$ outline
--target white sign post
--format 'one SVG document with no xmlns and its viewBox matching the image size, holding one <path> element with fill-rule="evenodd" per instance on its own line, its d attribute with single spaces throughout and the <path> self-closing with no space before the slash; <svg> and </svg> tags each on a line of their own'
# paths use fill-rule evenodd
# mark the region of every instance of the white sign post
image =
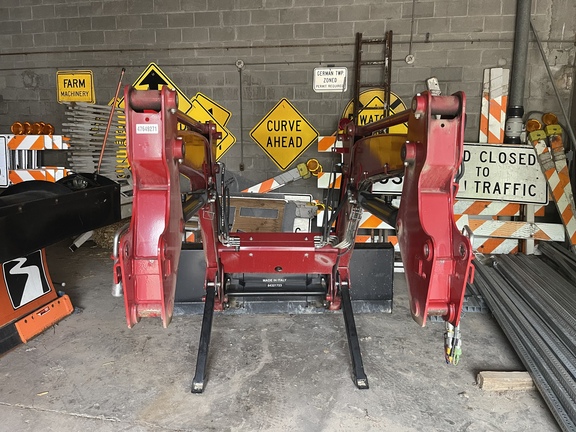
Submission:
<svg viewBox="0 0 576 432">
<path fill-rule="evenodd" d="M 541 170 L 534 148 L 526 146 L 492 145 L 471 144 L 467 143 L 464 147 L 464 154 L 463 158 L 464 172 L 459 181 L 458 199 L 516 202 L 517 203 L 546 205 L 548 201 L 548 192 L 546 179 Z M 393 178 L 374 184 L 372 192 L 393 195 L 400 195 L 402 191 L 402 181 L 398 178 Z"/>
<path fill-rule="evenodd" d="M 347 80 L 348 72 L 346 67 L 319 67 L 314 69 L 313 84 L 313 88 L 314 92 L 345 92 L 347 89 Z"/>
<path fill-rule="evenodd" d="M 0 137 L 0 187 L 8 187 L 8 153 L 7 148 L 6 137 Z"/>
</svg>

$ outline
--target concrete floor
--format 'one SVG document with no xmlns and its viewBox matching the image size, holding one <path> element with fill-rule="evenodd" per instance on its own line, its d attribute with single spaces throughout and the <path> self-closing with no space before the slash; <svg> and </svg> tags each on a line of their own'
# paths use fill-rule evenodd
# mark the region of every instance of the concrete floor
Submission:
<svg viewBox="0 0 576 432">
<path fill-rule="evenodd" d="M 431 323 L 420 329 L 409 316 L 406 288 L 402 274 L 396 274 L 395 308 L 392 314 L 363 314 L 356 317 L 370 390 L 354 388 L 342 315 L 338 312 L 313 315 L 216 315 L 212 333 L 207 386 L 203 395 L 190 394 L 201 323 L 201 316 L 176 316 L 168 329 L 163 329 L 159 320 L 146 319 L 130 331 L 125 324 L 123 301 L 110 295 L 112 275 L 110 253 L 88 243 L 72 254 L 63 243 L 49 248 L 48 255 L 53 280 L 66 282 L 66 289 L 78 311 L 27 344 L 20 346 L 0 358 L 0 431 L 289 431 L 558 431 L 557 425 L 537 391 L 490 392 L 479 389 L 474 380 L 480 370 L 523 370 L 521 363 L 490 314 L 466 314 L 462 321 L 464 355 L 458 367 L 445 365 L 443 355 L 443 324 Z"/>
</svg>

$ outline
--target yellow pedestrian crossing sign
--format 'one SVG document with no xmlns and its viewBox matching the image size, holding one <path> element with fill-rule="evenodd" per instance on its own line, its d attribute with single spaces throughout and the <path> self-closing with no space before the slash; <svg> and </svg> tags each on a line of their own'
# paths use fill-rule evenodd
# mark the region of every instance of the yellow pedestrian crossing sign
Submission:
<svg viewBox="0 0 576 432">
<path fill-rule="evenodd" d="M 290 102 L 287 98 L 282 98 L 275 106 L 250 132 L 252 138 L 275 163 L 281 170 L 285 170 L 318 138 L 318 133 L 314 127 L 298 111 Z"/>
</svg>

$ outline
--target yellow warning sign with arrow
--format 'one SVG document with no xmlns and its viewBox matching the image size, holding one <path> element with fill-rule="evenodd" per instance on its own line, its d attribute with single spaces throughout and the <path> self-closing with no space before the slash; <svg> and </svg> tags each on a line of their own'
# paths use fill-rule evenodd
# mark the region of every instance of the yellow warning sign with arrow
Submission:
<svg viewBox="0 0 576 432">
<path fill-rule="evenodd" d="M 146 68 L 134 82 L 133 87 L 138 90 L 158 90 L 166 85 L 176 90 L 178 97 L 178 109 L 186 114 L 192 106 L 192 104 L 190 100 L 166 74 L 161 70 L 159 66 L 152 62 Z M 123 97 L 119 99 L 118 107 L 124 108 L 124 99 Z"/>
<path fill-rule="evenodd" d="M 199 122 L 211 121 L 215 123 L 218 131 L 222 133 L 222 138 L 217 141 L 216 158 L 218 161 L 228 149 L 229 150 L 236 141 L 234 136 L 226 127 L 232 113 L 224 107 L 211 99 L 202 93 L 198 93 L 191 99 L 187 97 L 184 93 L 168 76 L 158 65 L 152 62 L 146 68 L 134 82 L 133 87 L 138 90 L 158 90 L 166 85 L 176 90 L 178 97 L 178 109 Z M 117 106 L 124 109 L 124 99 L 123 97 L 118 100 Z"/>
</svg>

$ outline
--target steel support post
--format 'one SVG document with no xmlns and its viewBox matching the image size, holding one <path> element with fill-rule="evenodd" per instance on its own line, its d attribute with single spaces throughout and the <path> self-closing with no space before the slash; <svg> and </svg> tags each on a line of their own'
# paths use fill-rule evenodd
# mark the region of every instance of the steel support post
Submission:
<svg viewBox="0 0 576 432">
<path fill-rule="evenodd" d="M 204 385 L 206 373 L 207 360 L 214 312 L 215 294 L 216 290 L 214 286 L 208 286 L 206 290 L 206 296 L 199 344 L 196 368 L 192 386 L 192 393 L 202 393 L 204 389 Z"/>
<path fill-rule="evenodd" d="M 348 343 L 352 362 L 353 374 L 353 379 L 356 386 L 360 389 L 368 389 L 369 387 L 367 377 L 364 370 L 362 358 L 357 331 L 354 318 L 349 289 L 347 281 L 345 281 L 340 283 L 340 290 L 342 302 L 342 307 Z"/>
</svg>

